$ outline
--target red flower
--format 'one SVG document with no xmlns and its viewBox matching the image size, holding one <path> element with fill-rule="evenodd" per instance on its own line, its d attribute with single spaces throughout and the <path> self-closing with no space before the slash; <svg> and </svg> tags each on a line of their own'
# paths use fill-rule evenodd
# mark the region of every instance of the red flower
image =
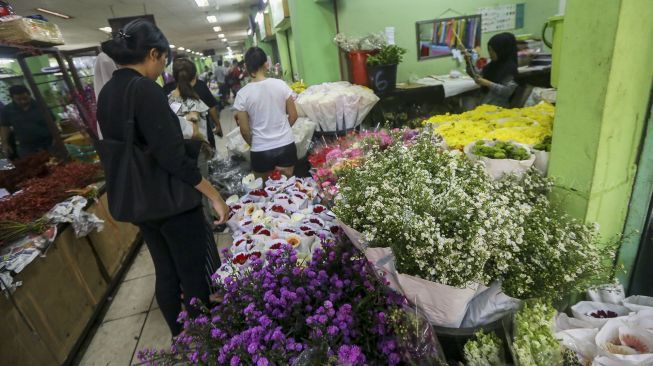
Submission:
<svg viewBox="0 0 653 366">
<path fill-rule="evenodd" d="M 264 230 L 260 230 L 260 232 L 258 234 L 267 236 L 271 236 L 271 232 L 267 229 L 262 229 Z"/>
<path fill-rule="evenodd" d="M 281 172 L 277 170 L 274 170 L 270 175 L 270 179 L 271 179 L 276 181 L 281 179 Z"/>
<path fill-rule="evenodd" d="M 259 233 L 260 231 L 264 229 L 264 226 L 259 224 L 254 227 L 253 232 L 255 234 Z"/>
<path fill-rule="evenodd" d="M 233 258 L 232 263 L 241 265 L 245 263 L 246 263 L 249 257 L 248 255 L 244 253 L 240 253 Z"/>
<path fill-rule="evenodd" d="M 248 256 L 251 258 L 260 258 L 262 254 L 263 253 L 256 251 L 258 252 L 253 252 Z"/>
<path fill-rule="evenodd" d="M 326 207 L 325 207 L 321 205 L 318 205 L 313 208 L 313 212 L 317 214 L 321 213 L 325 211 L 326 211 Z"/>
<path fill-rule="evenodd" d="M 270 248 L 271 249 L 280 249 L 282 247 L 282 243 L 277 243 L 273 244 Z"/>
<path fill-rule="evenodd" d="M 273 211 L 279 213 L 285 213 L 285 209 L 280 205 L 273 205 L 271 209 Z"/>
<path fill-rule="evenodd" d="M 249 193 L 250 195 L 264 197 L 268 197 L 268 193 L 265 190 L 261 189 L 256 189 L 258 190 L 254 190 Z"/>
</svg>

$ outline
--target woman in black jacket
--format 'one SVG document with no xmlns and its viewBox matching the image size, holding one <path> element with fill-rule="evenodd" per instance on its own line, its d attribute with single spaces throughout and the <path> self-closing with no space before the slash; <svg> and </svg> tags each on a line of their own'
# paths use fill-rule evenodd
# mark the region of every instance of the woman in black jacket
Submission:
<svg viewBox="0 0 653 366">
<path fill-rule="evenodd" d="M 134 93 L 131 102 L 134 106 L 135 134 L 134 145 L 154 158 L 155 163 L 170 177 L 194 187 L 208 199 L 219 218 L 216 224 L 222 224 L 227 220 L 229 210 L 223 199 L 213 186 L 200 175 L 196 160 L 188 155 L 177 116 L 171 109 L 162 88 L 154 82 L 162 73 L 170 57 L 169 43 L 160 30 L 150 22 L 139 19 L 129 23 L 112 40 L 102 43 L 102 50 L 121 66 L 102 90 L 98 98 L 97 116 L 103 139 L 115 141 L 126 141 L 125 97 L 128 85 L 134 78 L 140 78 L 133 83 Z M 181 326 L 176 320 L 181 308 L 182 296 L 191 315 L 197 315 L 197 311 L 189 302 L 195 297 L 207 305 L 211 289 L 210 276 L 219 264 L 210 245 L 215 245 L 212 233 L 203 215 L 199 201 L 197 207 L 162 218 L 135 223 L 139 228 L 152 256 L 156 274 L 156 299 L 173 336 L 180 334 Z M 153 211 L 161 203 L 152 198 L 151 204 L 146 203 Z M 118 187 L 126 182 L 112 182 L 108 180 L 106 186 Z M 156 217 L 156 212 L 150 215 Z"/>
</svg>

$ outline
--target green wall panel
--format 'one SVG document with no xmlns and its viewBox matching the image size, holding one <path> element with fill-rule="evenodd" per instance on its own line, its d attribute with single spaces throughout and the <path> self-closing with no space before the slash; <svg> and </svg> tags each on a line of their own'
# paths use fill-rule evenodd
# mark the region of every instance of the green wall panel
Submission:
<svg viewBox="0 0 653 366">
<path fill-rule="evenodd" d="M 395 39 L 397 44 L 408 50 L 404 62 L 399 66 L 398 75 L 398 81 L 408 81 L 410 75 L 423 76 L 434 74 L 445 74 L 457 67 L 455 62 L 449 57 L 417 61 L 416 22 L 438 18 L 454 17 L 463 14 L 468 15 L 477 14 L 479 7 L 507 4 L 524 3 L 525 7 L 524 27 L 510 31 L 516 34 L 531 34 L 539 36 L 544 24 L 549 17 L 556 15 L 558 8 L 557 0 L 454 0 L 412 0 L 408 1 L 388 0 L 338 0 L 338 10 L 340 31 L 349 36 L 363 36 L 370 33 L 383 32 L 386 27 L 390 26 L 395 27 Z M 483 54 L 487 56 L 486 43 L 494 33 L 482 33 Z M 454 10 L 445 12 L 448 8 Z"/>
</svg>

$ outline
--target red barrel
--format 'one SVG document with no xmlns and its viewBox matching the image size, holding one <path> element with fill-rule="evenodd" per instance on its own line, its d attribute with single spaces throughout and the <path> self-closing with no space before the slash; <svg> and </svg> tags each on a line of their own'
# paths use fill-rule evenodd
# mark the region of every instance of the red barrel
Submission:
<svg viewBox="0 0 653 366">
<path fill-rule="evenodd" d="M 378 53 L 378 49 L 373 51 L 352 51 L 348 54 L 350 74 L 350 79 L 352 83 L 365 86 L 369 86 L 369 83 L 366 63 L 368 56 Z"/>
</svg>

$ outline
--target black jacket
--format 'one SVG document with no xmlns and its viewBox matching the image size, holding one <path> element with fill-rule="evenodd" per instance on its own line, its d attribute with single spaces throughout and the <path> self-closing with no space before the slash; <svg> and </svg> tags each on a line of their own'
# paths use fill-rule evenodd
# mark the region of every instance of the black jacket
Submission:
<svg viewBox="0 0 653 366">
<path fill-rule="evenodd" d="M 165 94 L 160 86 L 146 77 L 135 84 L 136 89 L 134 96 L 136 133 L 135 138 L 136 144 L 143 147 L 154 156 L 158 164 L 165 170 L 182 181 L 194 186 L 200 183 L 202 177 L 197 166 L 197 162 L 188 155 L 177 116 L 171 109 Z M 97 108 L 97 117 L 103 138 L 124 141 L 124 131 L 126 123 L 126 114 L 125 95 L 127 86 L 130 80 L 142 76 L 136 71 L 129 68 L 125 68 L 114 71 L 112 78 L 102 89 L 98 97 Z"/>
</svg>

